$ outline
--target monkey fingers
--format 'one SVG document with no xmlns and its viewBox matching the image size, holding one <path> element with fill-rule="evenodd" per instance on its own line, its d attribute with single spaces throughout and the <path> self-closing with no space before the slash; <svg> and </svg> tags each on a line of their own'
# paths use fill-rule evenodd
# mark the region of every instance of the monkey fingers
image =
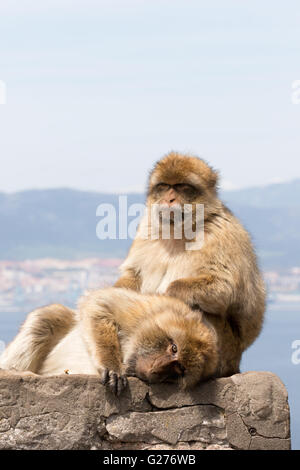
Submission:
<svg viewBox="0 0 300 470">
<path fill-rule="evenodd" d="M 109 372 L 107 368 L 102 368 L 99 370 L 100 380 L 101 384 L 105 385 L 108 381 L 109 377 Z"/>
<path fill-rule="evenodd" d="M 127 377 L 124 375 L 120 375 L 117 373 L 113 371 L 109 371 L 109 386 L 111 390 L 114 395 L 119 396 L 124 389 L 126 388 L 127 384 Z"/>
<path fill-rule="evenodd" d="M 113 370 L 109 370 L 108 368 L 104 368 L 100 371 L 100 380 L 103 385 L 104 385 L 108 384 L 110 389 L 114 395 L 119 396 L 121 393 L 126 387 L 128 382 L 127 379 L 126 375 L 121 375 Z"/>
</svg>

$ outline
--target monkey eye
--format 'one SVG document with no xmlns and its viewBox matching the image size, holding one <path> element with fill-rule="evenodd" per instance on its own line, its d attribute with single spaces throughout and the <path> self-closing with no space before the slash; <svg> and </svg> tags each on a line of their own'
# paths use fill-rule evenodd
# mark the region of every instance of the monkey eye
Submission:
<svg viewBox="0 0 300 470">
<path fill-rule="evenodd" d="M 197 194 L 198 191 L 196 187 L 187 183 L 180 183 L 174 185 L 174 189 L 179 193 L 192 196 Z"/>
<path fill-rule="evenodd" d="M 176 344 L 174 343 L 173 342 L 172 346 L 171 350 L 172 348 L 172 353 L 175 353 L 173 354 L 177 353 L 178 349 Z"/>
<path fill-rule="evenodd" d="M 160 191 L 164 191 L 169 189 L 170 187 L 171 186 L 165 183 L 158 183 L 155 187 L 156 190 Z"/>
</svg>

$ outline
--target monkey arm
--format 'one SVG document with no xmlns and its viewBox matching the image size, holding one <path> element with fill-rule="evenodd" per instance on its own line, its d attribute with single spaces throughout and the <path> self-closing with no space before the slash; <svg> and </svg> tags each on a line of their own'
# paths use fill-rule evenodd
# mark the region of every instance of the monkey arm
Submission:
<svg viewBox="0 0 300 470">
<path fill-rule="evenodd" d="M 135 291 L 140 291 L 141 285 L 141 280 L 140 276 L 134 269 L 130 268 L 128 269 L 126 269 L 126 270 L 114 285 L 114 287 L 119 287 L 124 288 L 131 289 Z"/>
<path fill-rule="evenodd" d="M 119 333 L 123 338 L 129 337 L 135 331 L 141 320 L 145 315 L 145 303 L 141 299 L 141 295 L 129 289 L 114 288 L 109 288 L 92 291 L 81 298 L 78 305 L 84 340 L 94 363 L 97 368 L 104 384 L 108 381 L 112 389 L 118 394 L 127 384 L 126 378 L 123 374 L 123 355 L 121 345 L 119 339 Z M 152 302 L 150 298 L 147 305 L 150 312 Z"/>
<path fill-rule="evenodd" d="M 122 371 L 122 357 L 121 348 L 118 336 L 118 326 L 104 301 L 102 305 L 98 301 L 93 294 L 81 298 L 79 304 L 80 320 L 82 327 L 82 334 L 88 350 L 97 369 L 101 378 L 101 382 L 104 384 L 108 383 L 112 391 L 118 396 L 127 384 L 127 380 Z"/>
<path fill-rule="evenodd" d="M 207 313 L 224 316 L 232 300 L 233 295 L 232 284 L 227 278 L 207 273 L 194 278 L 183 278 L 172 282 L 167 289 L 166 294 L 180 299 L 192 307 L 199 306 L 200 309 Z"/>
</svg>

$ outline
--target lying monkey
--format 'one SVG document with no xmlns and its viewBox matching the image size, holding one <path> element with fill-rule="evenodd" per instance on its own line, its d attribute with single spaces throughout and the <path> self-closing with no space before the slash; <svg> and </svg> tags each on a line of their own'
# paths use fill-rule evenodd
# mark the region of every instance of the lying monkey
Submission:
<svg viewBox="0 0 300 470">
<path fill-rule="evenodd" d="M 117 288 L 109 288 L 91 292 L 80 299 L 78 313 L 60 305 L 52 305 L 38 309 L 29 314 L 19 333 L 0 357 L 0 367 L 7 369 L 28 370 L 43 375 L 51 375 L 69 373 L 99 374 L 103 384 L 108 383 L 112 391 L 118 395 L 127 386 L 127 375 L 136 376 L 150 383 L 161 382 L 177 382 L 182 388 L 188 388 L 217 374 L 219 360 L 217 336 L 213 327 L 207 323 L 199 312 L 193 312 L 185 303 L 167 296 L 155 295 L 143 295 L 127 289 Z"/>
</svg>

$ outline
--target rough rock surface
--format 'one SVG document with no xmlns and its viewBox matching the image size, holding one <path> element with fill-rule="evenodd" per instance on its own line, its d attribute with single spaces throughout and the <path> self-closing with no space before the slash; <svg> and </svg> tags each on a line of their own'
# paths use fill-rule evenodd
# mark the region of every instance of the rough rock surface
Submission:
<svg viewBox="0 0 300 470">
<path fill-rule="evenodd" d="M 176 386 L 163 384 L 150 386 L 134 378 L 129 378 L 129 386 L 120 398 L 115 398 L 96 376 L 76 375 L 65 375 L 50 377 L 42 377 L 25 373 L 21 374 L 1 370 L 0 375 L 0 449 L 182 449 L 194 450 L 207 449 L 290 449 L 290 428 L 289 409 L 286 389 L 277 376 L 268 372 L 249 372 L 207 382 L 188 392 L 180 392 Z"/>
</svg>

